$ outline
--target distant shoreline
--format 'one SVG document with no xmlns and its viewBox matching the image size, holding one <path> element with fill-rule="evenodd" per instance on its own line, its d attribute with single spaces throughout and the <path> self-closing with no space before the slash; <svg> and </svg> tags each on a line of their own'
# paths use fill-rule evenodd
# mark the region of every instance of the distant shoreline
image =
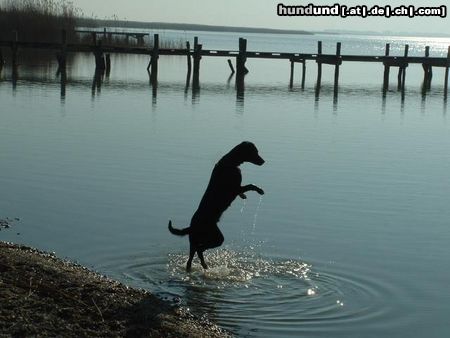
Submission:
<svg viewBox="0 0 450 338">
<path fill-rule="evenodd" d="M 86 18 L 79 18 L 77 21 L 78 26 L 95 28 L 114 27 L 140 29 L 163 30 L 197 31 L 214 32 L 256 33 L 277 34 L 287 34 L 310 35 L 324 34 L 331 35 L 354 35 L 387 36 L 414 37 L 426 37 L 449 38 L 450 34 L 442 33 L 397 32 L 389 31 L 380 32 L 370 31 L 342 30 L 333 30 L 313 31 L 284 29 L 262 28 L 250 27 L 228 26 L 205 25 L 201 24 L 175 23 L 155 22 L 130 21 L 122 20 L 109 20 Z"/>
<path fill-rule="evenodd" d="M 234 27 L 236 26 L 219 26 L 195 24 L 177 23 L 149 22 L 117 20 L 102 20 L 81 18 L 77 20 L 77 25 L 84 27 L 95 27 L 99 28 L 108 27 L 118 27 L 125 28 L 146 29 L 172 30 L 193 31 L 207 31 L 220 32 L 253 33 L 285 34 L 314 35 L 314 33 L 309 31 L 299 30 L 272 29 L 268 28 Z"/>
</svg>

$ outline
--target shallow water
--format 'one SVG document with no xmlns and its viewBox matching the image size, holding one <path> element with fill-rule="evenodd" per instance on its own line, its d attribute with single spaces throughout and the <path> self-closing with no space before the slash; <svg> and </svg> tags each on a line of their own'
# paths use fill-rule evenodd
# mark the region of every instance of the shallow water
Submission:
<svg viewBox="0 0 450 338">
<path fill-rule="evenodd" d="M 315 65 L 308 62 L 306 89 L 300 89 L 298 69 L 294 89 L 288 90 L 289 62 L 249 60 L 244 96 L 237 96 L 225 59 L 202 59 L 200 92 L 185 91 L 185 58 L 161 57 L 158 91 L 152 91 L 146 71 L 147 57 L 112 57 L 112 71 L 99 88 L 92 88 L 94 63 L 90 55 L 77 55 L 68 71 L 68 79 L 63 96 L 54 64 L 22 65 L 15 84 L 7 66 L 0 77 L 0 190 L 0 217 L 20 218 L 11 229 L 0 231 L 0 238 L 56 252 L 134 286 L 146 288 L 197 313 L 204 314 L 240 336 L 277 337 L 441 337 L 449 335 L 447 320 L 450 304 L 448 261 L 450 233 L 448 228 L 450 184 L 448 104 L 443 95 L 443 69 L 435 69 L 431 90 L 423 96 L 421 65 L 407 68 L 405 96 L 396 90 L 396 72 L 391 72 L 391 87 L 384 98 L 381 91 L 382 71 L 381 65 L 343 64 L 338 99 L 333 98 L 333 68 L 324 66 L 323 87 L 318 98 L 314 89 Z M 213 164 L 234 145 L 246 139 L 255 142 L 267 164 L 261 167 L 243 164 L 243 183 L 254 183 L 265 189 L 265 196 L 248 193 L 246 202 L 238 199 L 223 216 L 220 225 L 225 237 L 224 247 L 205 253 L 211 269 L 204 272 L 195 261 L 193 274 L 183 272 L 188 250 L 187 238 L 172 236 L 167 230 L 168 218 L 178 227 L 186 227 L 206 187 Z M 426 43 L 420 39 L 342 37 L 344 54 L 383 54 L 384 43 L 392 42 L 392 50 L 402 54 L 402 43 L 409 42 L 411 52 L 419 55 Z M 283 36 L 275 42 L 263 36 L 249 34 L 249 50 L 288 51 L 296 40 L 304 52 L 314 52 L 318 37 L 324 41 L 324 49 L 332 53 L 337 36 L 301 37 Z M 234 48 L 238 35 L 204 33 L 200 38 L 206 48 Z M 444 55 L 450 42 L 439 38 L 432 41 L 432 55 Z"/>
</svg>

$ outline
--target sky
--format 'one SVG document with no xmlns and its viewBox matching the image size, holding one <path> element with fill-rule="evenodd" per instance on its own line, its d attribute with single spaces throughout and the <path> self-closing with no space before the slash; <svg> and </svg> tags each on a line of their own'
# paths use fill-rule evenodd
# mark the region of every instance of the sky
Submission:
<svg viewBox="0 0 450 338">
<path fill-rule="evenodd" d="M 332 6 L 336 4 L 349 7 L 366 5 L 369 9 L 376 5 L 381 6 L 389 5 L 393 8 L 401 5 L 418 7 L 437 7 L 448 4 L 447 10 L 450 10 L 450 2 L 446 0 L 384 0 L 384 2 L 368 1 L 342 0 L 342 2 L 317 0 L 298 1 L 284 0 L 222 0 L 122 0 L 72 0 L 73 4 L 82 10 L 85 16 L 94 16 L 98 18 L 114 18 L 139 21 L 158 22 L 183 23 L 230 26 L 258 27 L 282 29 L 293 29 L 314 31 L 331 30 L 351 30 L 384 32 L 388 31 L 399 32 L 413 32 L 450 34 L 450 15 L 444 18 L 438 17 L 393 17 L 389 18 L 381 17 L 349 17 L 345 18 L 337 17 L 328 17 L 298 16 L 290 17 L 277 15 L 277 5 L 281 3 L 291 6 L 306 6 L 311 3 L 316 6 Z"/>
</svg>

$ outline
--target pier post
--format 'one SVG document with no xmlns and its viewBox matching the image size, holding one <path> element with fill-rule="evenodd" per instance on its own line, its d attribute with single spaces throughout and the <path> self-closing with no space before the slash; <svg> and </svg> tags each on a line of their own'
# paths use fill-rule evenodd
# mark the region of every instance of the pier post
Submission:
<svg viewBox="0 0 450 338">
<path fill-rule="evenodd" d="M 432 67 L 431 65 L 427 63 L 423 63 L 422 65 L 424 72 L 424 76 L 423 85 L 425 90 L 429 88 L 431 84 L 432 74 Z M 427 46 L 425 48 L 425 58 L 428 58 L 430 53 L 430 48 L 431 47 Z"/>
<path fill-rule="evenodd" d="M 200 64 L 201 56 L 202 44 L 198 44 L 198 37 L 194 37 L 194 41 L 193 66 L 193 88 L 194 90 L 198 90 L 200 86 L 199 85 L 199 80 Z"/>
<path fill-rule="evenodd" d="M 64 28 L 61 32 L 61 48 L 60 53 L 57 54 L 58 68 L 61 72 L 65 71 L 66 65 L 67 45 L 67 34 L 65 29 Z"/>
<path fill-rule="evenodd" d="M 290 77 L 289 88 L 293 89 L 293 85 L 294 69 L 294 60 L 292 59 L 290 59 Z"/>
<path fill-rule="evenodd" d="M 387 60 L 385 60 L 384 63 L 384 69 L 383 86 L 383 90 L 385 91 L 388 89 L 389 85 L 389 76 L 390 68 L 389 64 Z M 390 51 L 390 44 L 388 43 L 386 43 L 385 50 L 385 57 L 389 57 Z"/>
<path fill-rule="evenodd" d="M 342 61 L 341 60 L 341 42 L 337 42 L 336 47 L 336 62 L 335 66 L 334 85 L 334 94 L 337 95 L 338 86 L 339 76 L 339 67 Z"/>
<path fill-rule="evenodd" d="M 111 68 L 111 58 L 109 53 L 105 55 L 105 62 L 106 72 L 107 76 L 109 76 Z"/>
<path fill-rule="evenodd" d="M 227 60 L 230 70 L 231 70 L 231 74 L 234 74 L 235 72 L 235 70 L 232 63 L 231 59 L 229 59 Z"/>
<path fill-rule="evenodd" d="M 398 78 L 398 90 L 404 90 L 405 86 L 406 67 L 408 66 L 407 59 L 408 55 L 409 45 L 405 45 L 404 58 L 403 62 L 402 63 L 399 67 Z"/>
<path fill-rule="evenodd" d="M 445 68 L 444 93 L 445 98 L 447 98 L 448 86 L 449 69 L 450 61 L 450 45 L 448 48 L 447 59 L 447 63 Z"/>
<path fill-rule="evenodd" d="M 408 55 L 409 46 L 407 43 L 405 46 L 404 56 L 405 58 L 405 63 L 403 67 L 402 78 L 401 86 L 402 90 L 402 92 L 405 88 L 405 82 L 406 72 L 406 68 L 408 65 L 407 60 L 406 62 Z"/>
<path fill-rule="evenodd" d="M 243 79 L 244 77 L 248 72 L 247 68 L 245 66 L 246 61 L 247 57 L 246 58 L 247 44 L 247 40 L 243 38 L 239 38 L 239 53 L 237 57 L 236 58 L 236 69 L 237 75 L 236 79 L 237 81 Z"/>
<path fill-rule="evenodd" d="M 12 65 L 13 71 L 18 69 L 17 68 L 18 64 L 17 63 L 17 54 L 18 48 L 17 44 L 18 40 L 18 31 L 14 31 L 14 35 L 13 40 L 11 45 L 12 47 Z"/>
<path fill-rule="evenodd" d="M 0 74 L 2 70 L 3 69 L 4 61 L 2 49 L 0 47 Z"/>
<path fill-rule="evenodd" d="M 245 66 L 246 58 L 247 40 L 243 38 L 239 38 L 239 53 L 236 58 L 236 88 L 238 97 L 243 97 L 244 89 L 244 78 L 248 71 Z"/>
<path fill-rule="evenodd" d="M 191 61 L 191 57 L 190 46 L 190 42 L 188 41 L 186 41 L 186 45 L 187 61 L 187 69 L 190 74 L 192 66 Z"/>
<path fill-rule="evenodd" d="M 403 68 L 402 66 L 399 66 L 398 74 L 397 79 L 397 84 L 398 82 L 397 89 L 400 90 L 401 90 L 401 83 Z"/>
<path fill-rule="evenodd" d="M 154 34 L 154 40 L 150 63 L 151 69 L 151 73 L 150 80 L 154 86 L 157 82 L 158 68 L 159 48 L 159 34 Z"/>
<path fill-rule="evenodd" d="M 322 53 L 322 41 L 318 41 L 318 51 L 316 61 L 318 66 L 317 81 L 317 85 L 316 83 L 317 88 L 320 88 L 321 84 L 322 70 L 322 62 L 320 61 Z"/>
<path fill-rule="evenodd" d="M 103 56 L 102 41 L 100 39 L 95 47 L 94 54 L 95 57 L 96 71 L 104 71 L 106 67 L 105 65 L 105 61 Z"/>
<path fill-rule="evenodd" d="M 302 63 L 302 75 L 301 88 L 304 89 L 305 84 L 306 68 L 306 60 L 303 60 Z"/>
<path fill-rule="evenodd" d="M 187 71 L 185 89 L 185 93 L 186 93 L 190 83 L 191 73 L 192 65 L 191 61 L 190 42 L 188 41 L 186 41 L 186 46 L 187 64 Z"/>
</svg>

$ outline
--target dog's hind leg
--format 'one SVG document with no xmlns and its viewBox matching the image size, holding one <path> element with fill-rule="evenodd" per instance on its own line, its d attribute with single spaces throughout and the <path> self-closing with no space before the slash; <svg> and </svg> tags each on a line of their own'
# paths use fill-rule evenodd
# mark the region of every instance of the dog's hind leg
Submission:
<svg viewBox="0 0 450 338">
<path fill-rule="evenodd" d="M 192 261 L 194 257 L 196 251 L 194 247 L 191 244 L 190 249 L 190 251 L 188 260 L 186 266 L 186 271 L 189 272 L 191 271 Z"/>
<path fill-rule="evenodd" d="M 201 264 L 204 269 L 208 269 L 208 267 L 206 263 L 205 262 L 203 254 L 203 251 L 199 250 L 197 250 L 197 253 L 200 260 Z"/>
<path fill-rule="evenodd" d="M 217 225 L 215 225 L 211 227 L 211 228 L 208 239 L 205 241 L 203 249 L 210 249 L 218 247 L 222 245 L 224 241 L 224 237 Z"/>
</svg>

